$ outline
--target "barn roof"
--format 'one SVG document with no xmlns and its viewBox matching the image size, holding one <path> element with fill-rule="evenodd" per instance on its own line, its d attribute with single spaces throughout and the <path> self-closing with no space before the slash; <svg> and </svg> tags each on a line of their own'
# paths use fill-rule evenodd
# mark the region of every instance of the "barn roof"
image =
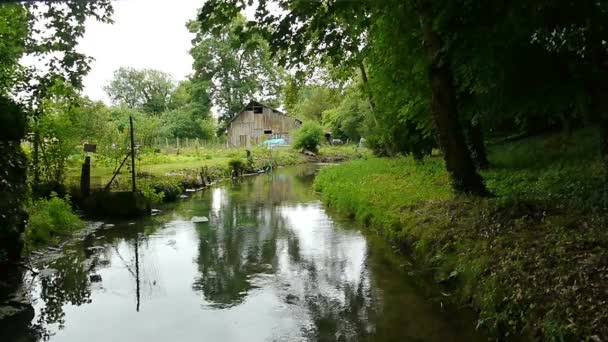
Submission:
<svg viewBox="0 0 608 342">
<path fill-rule="evenodd" d="M 245 110 L 245 109 L 251 105 L 256 105 L 265 107 L 270 109 L 279 114 L 293 119 L 302 124 L 302 121 L 274 108 L 255 100 L 252 100 L 240 110 L 238 114 L 229 121 L 228 124 L 230 123 L 240 116 Z"/>
</svg>

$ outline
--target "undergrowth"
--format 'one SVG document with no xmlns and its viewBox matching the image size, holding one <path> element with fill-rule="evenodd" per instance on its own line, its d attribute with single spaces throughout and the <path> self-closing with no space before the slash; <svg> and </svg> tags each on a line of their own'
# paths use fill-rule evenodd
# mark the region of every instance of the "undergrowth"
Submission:
<svg viewBox="0 0 608 342">
<path fill-rule="evenodd" d="M 608 336 L 608 250 L 608 232 L 601 170 L 594 129 L 585 129 L 569 137 L 554 134 L 490 147 L 491 168 L 483 173 L 488 186 L 497 197 L 486 199 L 457 196 L 451 193 L 442 159 L 433 157 L 417 162 L 411 158 L 357 160 L 341 165 L 323 169 L 315 180 L 315 187 L 330 206 L 377 231 L 396 244 L 406 247 L 425 269 L 432 269 L 435 280 L 445 286 L 456 302 L 472 304 L 479 312 L 479 323 L 506 337 L 516 335 L 553 340 L 602 340 Z"/>
<path fill-rule="evenodd" d="M 29 252 L 42 245 L 56 243 L 63 237 L 71 235 L 73 232 L 84 227 L 84 222 L 73 211 L 70 202 L 69 195 L 62 199 L 53 193 L 50 198 L 37 200 L 32 203 L 29 209 L 29 221 L 24 235 L 25 245 L 25 253 Z"/>
</svg>

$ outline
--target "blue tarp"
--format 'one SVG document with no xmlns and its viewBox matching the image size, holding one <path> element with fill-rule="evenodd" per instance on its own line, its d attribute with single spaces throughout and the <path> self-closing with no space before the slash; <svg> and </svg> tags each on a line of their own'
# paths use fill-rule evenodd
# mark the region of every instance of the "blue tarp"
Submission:
<svg viewBox="0 0 608 342">
<path fill-rule="evenodd" d="M 263 142 L 264 145 L 285 145 L 287 144 L 285 139 L 281 138 L 277 139 L 271 139 Z"/>
</svg>

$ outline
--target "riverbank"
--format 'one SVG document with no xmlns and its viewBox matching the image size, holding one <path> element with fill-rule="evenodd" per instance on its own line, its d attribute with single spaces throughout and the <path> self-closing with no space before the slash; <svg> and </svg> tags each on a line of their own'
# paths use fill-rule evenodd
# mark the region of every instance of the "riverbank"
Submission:
<svg viewBox="0 0 608 342">
<path fill-rule="evenodd" d="M 270 150 L 263 148 L 256 148 L 250 149 L 251 158 L 247 159 L 247 151 L 243 149 L 218 149 L 206 151 L 197 150 L 183 151 L 180 155 L 159 153 L 143 154 L 138 156 L 136 164 L 138 189 L 142 190 L 145 196 L 153 202 L 170 202 L 175 200 L 188 189 L 199 189 L 222 180 L 232 177 L 234 168 L 238 173 L 259 172 L 266 169 L 270 165 L 277 167 L 319 162 L 340 162 L 360 158 L 369 154 L 368 150 L 352 145 L 346 146 L 323 146 L 317 155 L 304 154 L 287 147 Z M 106 166 L 108 161 L 100 157 L 97 161 L 93 155 L 91 175 L 93 189 L 102 189 L 112 178 L 115 166 Z M 111 190 L 116 191 L 130 191 L 131 187 L 129 170 L 125 167 L 112 183 Z M 75 201 L 79 201 L 79 172 L 76 166 L 70 173 L 67 185 Z"/>
<path fill-rule="evenodd" d="M 251 159 L 247 160 L 246 150 L 223 150 L 215 152 L 211 158 L 205 154 L 191 155 L 165 155 L 156 153 L 152 155 L 140 155 L 138 161 L 137 188 L 152 206 L 162 208 L 161 204 L 187 197 L 192 193 L 209 187 L 234 176 L 233 169 L 238 168 L 237 173 L 255 172 L 267 172 L 266 166 L 270 164 L 277 167 L 319 162 L 340 162 L 354 159 L 369 155 L 367 149 L 350 146 L 324 146 L 317 155 L 304 154 L 289 148 L 276 149 L 271 152 L 266 149 L 256 148 L 251 150 Z M 51 194 L 50 200 L 42 199 L 33 202 L 29 209 L 31 216 L 30 223 L 24 235 L 26 255 L 38 249 L 58 245 L 74 232 L 85 226 L 84 222 L 71 211 L 70 204 L 80 211 L 82 218 L 102 220 L 132 217 L 123 213 L 131 206 L 130 197 L 107 196 L 107 192 L 97 191 L 87 199 L 80 198 L 80 189 L 74 184 L 79 183 L 79 178 L 70 186 L 71 196 L 63 199 Z M 111 188 L 115 195 L 129 195 L 131 189 L 130 176 L 125 169 Z M 91 174 L 95 177 L 100 177 L 107 183 L 112 177 L 111 167 L 94 167 Z"/>
<path fill-rule="evenodd" d="M 484 199 L 456 196 L 451 193 L 442 160 L 438 157 L 429 158 L 420 164 L 409 158 L 359 160 L 323 169 L 315 180 L 315 187 L 329 206 L 373 229 L 414 256 L 422 269 L 430 269 L 435 280 L 445 286 L 446 296 L 457 303 L 471 305 L 479 312 L 479 324 L 504 337 L 515 335 L 552 340 L 604 340 L 608 335 L 608 246 L 606 202 L 602 197 L 602 170 L 597 151 L 595 129 L 585 129 L 568 138 L 558 135 L 533 138 L 489 147 L 491 168 L 483 173 L 488 186 L 497 197 Z"/>
<path fill-rule="evenodd" d="M 440 296 L 434 287 L 430 289 L 418 274 L 410 272 L 408 259 L 393 253 L 390 245 L 373 234 L 364 234 L 346 220 L 337 219 L 321 205 L 311 187 L 318 165 L 302 165 L 278 169 L 271 174 L 218 184 L 213 190 L 194 193 L 188 199 L 167 205 L 161 215 L 103 224 L 91 224 L 59 248 L 33 257 L 30 265 L 37 275 L 27 274 L 23 283 L 30 289 L 34 317 L 21 317 L 0 328 L 0 340 L 13 341 L 40 334 L 50 341 L 82 341 L 93 336 L 96 341 L 144 340 L 149 341 L 197 341 L 339 340 L 350 341 L 485 341 L 484 336 L 474 331 L 474 323 L 468 311 L 426 300 L 429 291 Z M 209 222 L 193 222 L 192 217 L 206 216 Z M 195 323 L 184 325 L 184 317 Z"/>
</svg>

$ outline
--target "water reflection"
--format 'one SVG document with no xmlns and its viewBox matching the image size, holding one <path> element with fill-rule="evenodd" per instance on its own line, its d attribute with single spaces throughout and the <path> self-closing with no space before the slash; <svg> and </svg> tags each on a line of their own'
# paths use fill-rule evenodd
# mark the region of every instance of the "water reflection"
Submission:
<svg viewBox="0 0 608 342">
<path fill-rule="evenodd" d="M 430 341 L 475 340 L 469 320 L 443 312 L 424 297 L 414 281 L 398 267 L 401 262 L 384 242 L 331 219 L 310 188 L 315 168 L 300 167 L 242 180 L 207 192 L 196 194 L 194 199 L 179 203 L 161 216 L 97 231 L 82 241 L 73 242 L 59 257 L 40 262 L 38 266 L 48 270 L 31 279 L 36 315 L 27 333 L 37 332 L 38 339 L 56 341 L 200 341 L 287 341 L 293 340 L 350 341 L 359 340 Z M 191 223 L 191 216 L 209 216 L 209 223 Z M 21 331 L 14 334 L 15 338 L 27 334 Z"/>
</svg>

